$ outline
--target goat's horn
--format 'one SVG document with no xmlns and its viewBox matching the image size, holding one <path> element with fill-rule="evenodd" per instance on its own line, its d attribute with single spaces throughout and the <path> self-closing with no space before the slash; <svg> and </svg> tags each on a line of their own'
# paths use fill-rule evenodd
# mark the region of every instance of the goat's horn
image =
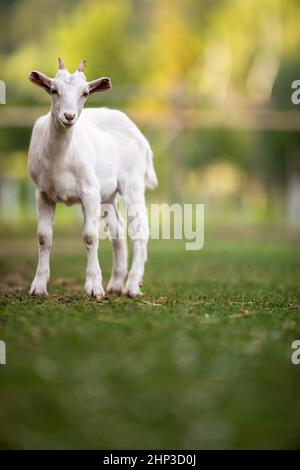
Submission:
<svg viewBox="0 0 300 470">
<path fill-rule="evenodd" d="M 65 69 L 65 65 L 63 59 L 59 58 L 58 59 L 59 65 L 59 69 Z"/>
<path fill-rule="evenodd" d="M 81 61 L 78 67 L 77 71 L 82 72 L 83 72 L 84 68 L 86 64 L 86 60 L 81 60 Z"/>
</svg>

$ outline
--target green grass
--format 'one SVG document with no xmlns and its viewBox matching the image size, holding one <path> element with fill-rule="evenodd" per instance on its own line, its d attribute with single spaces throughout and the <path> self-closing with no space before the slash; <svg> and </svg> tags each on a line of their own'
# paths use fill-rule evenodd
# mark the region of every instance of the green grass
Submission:
<svg viewBox="0 0 300 470">
<path fill-rule="evenodd" d="M 298 245 L 262 242 L 210 241 L 210 236 L 201 252 L 186 252 L 181 242 L 151 242 L 142 298 L 135 300 L 114 297 L 100 303 L 87 298 L 82 292 L 85 268 L 85 253 L 78 234 L 78 238 L 56 237 L 52 257 L 52 278 L 47 299 L 30 298 L 27 293 L 36 262 L 34 237 L 1 239 L 1 270 L 2 284 L 0 326 L 0 338 L 7 344 L 7 364 L 0 366 L 0 448 L 300 448 L 300 367 L 291 363 L 291 342 L 300 338 L 300 258 Z M 111 252 L 105 242 L 99 252 L 106 283 L 109 276 Z"/>
</svg>

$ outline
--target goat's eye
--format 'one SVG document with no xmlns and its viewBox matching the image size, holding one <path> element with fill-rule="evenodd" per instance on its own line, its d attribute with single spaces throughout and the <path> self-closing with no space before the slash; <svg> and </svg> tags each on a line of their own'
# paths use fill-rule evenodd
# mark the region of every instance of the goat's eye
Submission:
<svg viewBox="0 0 300 470">
<path fill-rule="evenodd" d="M 86 91 L 87 92 L 83 92 L 82 96 L 85 97 L 87 97 L 89 93 Z"/>
<path fill-rule="evenodd" d="M 51 94 L 54 94 L 52 95 L 57 94 L 58 94 L 58 91 L 55 89 L 51 89 Z"/>
</svg>

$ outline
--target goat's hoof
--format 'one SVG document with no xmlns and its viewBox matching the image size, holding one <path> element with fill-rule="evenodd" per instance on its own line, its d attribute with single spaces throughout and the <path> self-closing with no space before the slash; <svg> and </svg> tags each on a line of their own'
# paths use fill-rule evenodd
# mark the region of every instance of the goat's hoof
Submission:
<svg viewBox="0 0 300 470">
<path fill-rule="evenodd" d="M 143 294 L 140 290 L 136 291 L 134 290 L 130 290 L 126 292 L 126 295 L 130 298 L 140 297 L 144 295 Z"/>
<path fill-rule="evenodd" d="M 119 295 L 119 296 L 123 294 L 123 289 L 121 288 L 122 289 L 113 288 L 109 288 L 108 290 L 107 288 L 107 293 L 110 294 L 114 294 Z"/>
<path fill-rule="evenodd" d="M 95 290 L 89 290 L 85 289 L 86 293 L 90 296 L 97 299 L 97 301 L 98 301 L 102 300 L 106 298 L 106 295 L 103 289 L 101 290 L 103 291 Z"/>
<path fill-rule="evenodd" d="M 105 297 L 105 292 L 99 280 L 90 278 L 89 280 L 88 278 L 85 284 L 85 292 L 89 295 L 96 298 L 98 300 L 103 300 Z"/>
<path fill-rule="evenodd" d="M 131 298 L 142 296 L 143 296 L 143 294 L 140 289 L 139 286 L 135 286 L 129 287 L 131 286 L 126 286 L 124 290 L 124 294 Z"/>
<path fill-rule="evenodd" d="M 103 294 L 99 294 L 95 295 L 96 300 L 99 302 L 107 299 L 107 297 L 105 293 Z"/>
<path fill-rule="evenodd" d="M 48 292 L 47 291 L 33 290 L 35 291 L 30 290 L 29 294 L 32 296 L 39 297 L 46 297 L 48 296 Z"/>
<path fill-rule="evenodd" d="M 37 280 L 35 279 L 34 279 L 31 285 L 31 287 L 29 293 L 30 295 L 34 296 L 43 297 L 48 296 L 47 288 Z"/>
<path fill-rule="evenodd" d="M 86 292 L 90 297 L 94 298 L 98 301 L 101 301 L 107 299 L 107 297 L 104 291 L 102 292 L 97 292 L 91 291 L 93 292 L 87 292 L 86 290 Z"/>
<path fill-rule="evenodd" d="M 123 280 L 115 280 L 111 279 L 108 284 L 107 289 L 107 293 L 112 294 L 122 295 L 123 294 L 124 286 Z"/>
</svg>

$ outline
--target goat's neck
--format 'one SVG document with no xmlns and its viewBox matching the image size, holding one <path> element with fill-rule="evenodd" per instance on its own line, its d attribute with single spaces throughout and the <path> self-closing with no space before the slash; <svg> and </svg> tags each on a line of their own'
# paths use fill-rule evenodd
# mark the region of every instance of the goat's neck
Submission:
<svg viewBox="0 0 300 470">
<path fill-rule="evenodd" d="M 64 159 L 71 142 L 73 134 L 73 128 L 68 129 L 63 127 L 58 123 L 56 118 L 50 112 L 50 117 L 46 141 L 46 155 L 52 162 Z"/>
</svg>

